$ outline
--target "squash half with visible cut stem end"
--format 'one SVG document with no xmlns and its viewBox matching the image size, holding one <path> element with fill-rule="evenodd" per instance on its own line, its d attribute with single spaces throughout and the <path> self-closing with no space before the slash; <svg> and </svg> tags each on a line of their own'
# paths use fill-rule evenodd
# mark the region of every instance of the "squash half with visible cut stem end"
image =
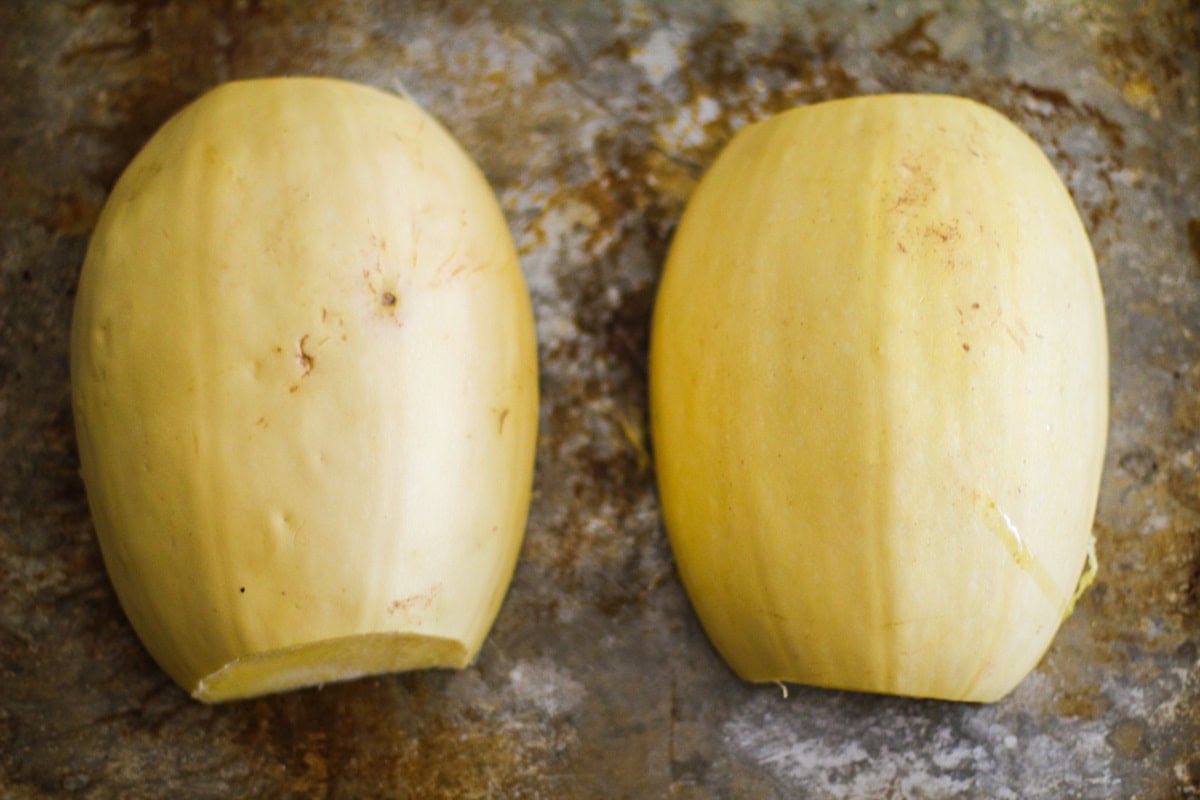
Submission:
<svg viewBox="0 0 1200 800">
<path fill-rule="evenodd" d="M 111 194 L 89 246 L 77 296 L 71 341 L 74 407 L 83 475 L 106 566 L 123 607 L 149 652 L 182 687 L 203 701 L 228 700 L 386 671 L 467 665 L 477 653 L 502 603 L 522 540 L 530 497 L 537 421 L 536 345 L 530 302 L 507 226 L 485 177 L 445 130 L 411 101 L 363 86 L 329 79 L 288 78 L 235 82 L 216 88 L 168 120 L 130 164 Z"/>
</svg>

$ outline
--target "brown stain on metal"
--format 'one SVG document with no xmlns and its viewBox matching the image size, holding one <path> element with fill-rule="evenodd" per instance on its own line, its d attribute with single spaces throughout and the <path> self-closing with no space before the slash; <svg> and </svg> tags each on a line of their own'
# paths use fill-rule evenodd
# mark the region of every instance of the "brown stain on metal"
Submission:
<svg viewBox="0 0 1200 800">
<path fill-rule="evenodd" d="M 1193 217 L 1189 219 L 1186 226 L 1187 230 L 1187 238 L 1190 251 L 1198 269 L 1200 269 L 1200 218 Z"/>
<path fill-rule="evenodd" d="M 559 465 L 553 476 L 542 476 L 539 488 L 547 507 L 554 508 L 553 537 L 530 536 L 527 540 L 528 562 L 549 571 L 567 598 L 590 597 L 592 607 L 611 617 L 638 606 L 657 583 L 644 572 L 643 543 L 629 548 L 617 533 L 628 528 L 634 500 L 652 490 L 652 479 L 632 446 L 610 444 L 621 428 L 615 417 L 596 418 L 584 411 L 603 397 L 636 416 L 645 416 L 646 356 L 655 284 L 652 276 L 622 286 L 616 304 L 610 295 L 623 260 L 630 252 L 642 254 L 654 265 L 664 261 L 671 232 L 698 171 L 685 160 L 668 154 L 656 140 L 653 121 L 630 120 L 630 124 L 600 132 L 593 143 L 590 178 L 579 182 L 570 163 L 561 164 L 556 177 L 559 187 L 546 206 L 577 202 L 590 210 L 594 222 L 584 236 L 584 248 L 592 254 L 584 268 L 558 276 L 560 294 L 572 299 L 573 319 L 580 335 L 545 348 L 543 368 L 562 376 L 543 393 L 552 403 L 539 442 L 539 461 L 553 460 Z M 585 430 L 589 444 L 566 453 L 566 444 Z M 545 242 L 545 233 L 535 219 L 528 229 L 537 242 Z M 604 377 L 573 365 L 607 364 Z"/>
<path fill-rule="evenodd" d="M 910 25 L 876 48 L 877 53 L 884 55 L 888 54 L 897 56 L 911 63 L 926 65 L 943 65 L 941 45 L 928 33 L 928 25 L 937 17 L 937 11 L 920 14 Z"/>
<path fill-rule="evenodd" d="M 1124 758 L 1140 758 L 1145 756 L 1149 750 L 1146 741 L 1146 724 L 1143 720 L 1131 719 L 1125 719 L 1118 723 L 1109 733 L 1108 740 L 1117 754 Z"/>
<path fill-rule="evenodd" d="M 1200 512 L 1200 366 L 1194 366 L 1189 372 L 1179 374 L 1177 385 L 1172 395 L 1172 407 L 1171 420 L 1173 428 L 1175 449 L 1180 455 L 1173 460 L 1167 475 L 1166 486 L 1171 499 L 1190 510 Z"/>
<path fill-rule="evenodd" d="M 701 96 L 722 96 L 741 92 L 748 83 L 748 73 L 752 66 L 740 51 L 740 43 L 750 32 L 749 24 L 738 20 L 728 20 L 716 23 L 689 40 L 683 60 L 683 76 L 688 88 L 689 99 Z"/>
<path fill-rule="evenodd" d="M 536 737 L 514 735 L 512 728 L 485 710 L 467 706 L 448 710 L 440 692 L 425 690 L 423 683 L 410 702 L 411 723 L 405 730 L 389 735 L 396 742 L 388 770 L 403 787 L 408 797 L 482 797 L 494 792 L 498 796 L 506 796 L 515 787 L 526 787 L 521 795 L 553 797 L 560 794 L 554 787 L 559 786 L 545 769 L 546 760 L 553 756 L 555 750 L 573 739 L 573 732 L 560 721 L 518 714 L 515 723 L 539 731 Z"/>
<path fill-rule="evenodd" d="M 330 711 L 327 705 L 311 702 L 302 706 L 296 702 L 306 693 L 298 693 L 281 702 L 257 700 L 239 706 L 243 726 L 233 734 L 234 741 L 248 752 L 258 754 L 261 761 L 258 769 L 275 775 L 276 785 L 296 796 L 327 796 L 331 777 L 328 760 L 333 757 L 331 737 L 327 731 L 331 726 Z"/>
<path fill-rule="evenodd" d="M 1100 580 L 1084 598 L 1103 622 L 1090 631 L 1097 644 L 1124 643 L 1125 647 L 1103 647 L 1098 654 L 1107 653 L 1109 658 L 1125 659 L 1131 646 L 1137 650 L 1169 648 L 1177 645 L 1173 637 L 1161 636 L 1155 641 L 1147 641 L 1142 631 L 1147 621 L 1158 620 L 1176 630 L 1193 630 L 1200 622 L 1200 528 L 1170 526 L 1151 533 L 1110 529 L 1097 524 L 1098 558 L 1101 565 Z"/>
<path fill-rule="evenodd" d="M 1101 55 L 1100 65 L 1107 78 L 1121 89 L 1122 94 L 1129 103 L 1142 111 L 1157 115 L 1162 113 L 1165 106 L 1181 107 L 1186 101 L 1186 81 L 1188 68 L 1181 65 L 1180 60 L 1193 51 L 1200 35 L 1200 21 L 1194 12 L 1188 13 L 1181 4 L 1160 6 L 1143 6 L 1118 29 L 1106 32 L 1098 39 L 1098 49 Z M 1168 34 L 1165 42 L 1147 29 L 1152 17 L 1158 17 L 1158 31 Z"/>
<path fill-rule="evenodd" d="M 763 67 L 780 69 L 781 73 L 805 83 L 819 84 L 828 97 L 832 98 L 852 96 L 860 91 L 859 79 L 845 70 L 838 58 L 840 54 L 840 43 L 825 31 L 817 29 L 813 40 L 806 39 L 795 31 L 788 30 L 781 33 L 777 42 L 761 63 Z"/>
<path fill-rule="evenodd" d="M 687 88 L 687 101 L 692 104 L 700 98 L 716 99 L 722 111 L 717 118 L 704 124 L 705 142 L 686 147 L 681 155 L 689 162 L 704 167 L 710 163 L 721 146 L 736 132 L 735 121 L 739 117 L 748 122 L 754 122 L 799 105 L 853 95 L 860 90 L 859 80 L 844 68 L 840 61 L 841 41 L 818 27 L 820 14 L 810 12 L 814 26 L 802 30 L 790 29 L 779 32 L 772 43 L 760 41 L 749 25 L 738 20 L 719 22 L 702 31 L 688 42 L 683 58 L 682 76 Z M 746 92 L 754 77 L 761 82 L 762 93 Z"/>
<path fill-rule="evenodd" d="M 75 4 L 72 10 L 81 17 L 87 17 L 94 11 L 106 6 L 119 7 L 127 12 L 127 21 L 121 34 L 97 41 L 78 43 L 66 51 L 60 59 L 61 66 L 70 66 L 79 61 L 94 62 L 107 59 L 128 60 L 148 53 L 155 44 L 153 15 L 170 4 L 171 0 L 142 0 L 138 2 L 114 2 L 103 0 L 86 0 Z"/>
<path fill-rule="evenodd" d="M 1053 712 L 1065 718 L 1080 720 L 1094 720 L 1100 718 L 1106 712 L 1107 704 L 1100 686 L 1060 683 L 1051 701 Z"/>
<path fill-rule="evenodd" d="M 91 231 L 99 217 L 101 206 L 78 193 L 59 193 L 52 198 L 50 211 L 40 218 L 39 222 L 45 230 L 54 234 L 67 237 L 73 237 L 85 235 Z"/>
</svg>

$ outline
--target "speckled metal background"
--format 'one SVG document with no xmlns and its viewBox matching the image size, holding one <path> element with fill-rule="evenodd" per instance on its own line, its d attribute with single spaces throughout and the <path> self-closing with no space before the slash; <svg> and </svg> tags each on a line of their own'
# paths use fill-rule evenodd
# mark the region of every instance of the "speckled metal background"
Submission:
<svg viewBox="0 0 1200 800">
<path fill-rule="evenodd" d="M 1195 2 L 927 2 L 442 2 L 214 0 L 6 0 L 0 4 L 0 795 L 5 797 L 788 798 L 1167 798 L 1200 796 L 1200 12 Z M 227 78 L 302 73 L 340 76 L 408 92 L 447 124 L 493 181 L 518 244 L 537 312 L 543 397 L 534 508 L 514 585 L 479 661 L 468 670 L 388 676 L 214 708 L 190 701 L 147 657 L 121 613 L 100 560 L 77 467 L 69 403 L 67 333 L 75 284 L 91 227 L 118 173 L 158 125 L 200 92 Z M 1101 575 L 1036 671 L 1003 703 L 978 706 L 746 685 L 732 676 L 706 642 L 677 580 L 657 509 L 646 429 L 645 356 L 653 293 L 670 236 L 691 187 L 735 129 L 778 110 L 827 98 L 885 91 L 949 92 L 978 98 L 1008 114 L 1045 148 L 1076 198 L 1097 250 L 1110 320 L 1113 420 L 1097 525 Z"/>
</svg>

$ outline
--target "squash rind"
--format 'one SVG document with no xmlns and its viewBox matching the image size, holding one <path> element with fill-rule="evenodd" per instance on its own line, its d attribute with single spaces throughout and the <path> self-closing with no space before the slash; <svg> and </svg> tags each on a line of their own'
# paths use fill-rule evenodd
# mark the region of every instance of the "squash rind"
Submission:
<svg viewBox="0 0 1200 800">
<path fill-rule="evenodd" d="M 205 696 L 204 681 L 224 671 L 220 700 L 305 685 L 296 652 L 342 665 L 320 679 L 419 666 L 462 667 L 476 654 L 504 598 L 522 539 L 530 497 L 537 419 L 536 345 L 530 302 L 507 225 L 484 176 L 448 133 L 415 103 L 368 87 L 332 79 L 286 78 L 233 82 L 214 89 L 170 119 L 130 164 L 111 194 L 91 241 L 80 281 L 72 329 L 72 385 L 82 470 L 105 563 L 125 611 L 148 650 L 184 689 Z M 352 645 L 357 636 L 410 649 L 424 636 L 429 663 L 376 646 L 357 663 L 331 642 Z M 257 663 L 258 679 L 231 666 Z M 301 678 L 299 683 L 278 680 L 287 668 Z"/>
<path fill-rule="evenodd" d="M 750 681 L 789 681 L 845 689 L 960 700 L 993 701 L 1008 693 L 1039 661 L 1069 608 L 1090 546 L 1107 430 L 1107 343 L 1101 285 L 1086 232 L 1066 188 L 1036 144 L 999 113 L 973 101 L 945 96 L 885 95 L 828 102 L 787 112 L 738 132 L 697 186 L 672 243 L 655 306 L 650 357 L 651 422 L 665 523 L 683 582 L 710 639 L 735 672 Z"/>
</svg>

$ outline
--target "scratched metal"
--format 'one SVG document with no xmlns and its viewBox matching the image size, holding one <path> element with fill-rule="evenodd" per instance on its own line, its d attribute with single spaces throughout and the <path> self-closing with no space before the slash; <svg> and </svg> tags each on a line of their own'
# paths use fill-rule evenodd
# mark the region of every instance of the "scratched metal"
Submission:
<svg viewBox="0 0 1200 800">
<path fill-rule="evenodd" d="M 1200 13 L 1186 0 L 1151 2 L 601 2 L 337 2 L 122 0 L 0 3 L 0 796 L 16 798 L 298 797 L 749 798 L 1167 798 L 1200 796 Z M 103 571 L 79 478 L 70 417 L 66 330 L 86 239 L 115 177 L 153 130 L 187 101 L 224 79 L 298 73 L 336 75 L 410 93 L 454 131 L 494 183 L 519 247 L 538 315 L 543 402 L 534 506 L 520 565 L 503 610 L 478 662 L 467 670 L 382 677 L 214 708 L 191 702 L 146 656 L 123 617 Z M 705 641 L 675 575 L 658 513 L 646 434 L 645 349 L 653 293 L 667 244 L 691 186 L 737 128 L 778 110 L 827 98 L 884 91 L 950 92 L 975 97 L 1009 114 L 1045 148 L 1078 201 L 1098 255 L 1110 318 L 1113 422 L 1097 525 L 1102 573 L 1037 670 L 1007 700 L 987 707 L 746 685 L 729 673 Z"/>
</svg>

